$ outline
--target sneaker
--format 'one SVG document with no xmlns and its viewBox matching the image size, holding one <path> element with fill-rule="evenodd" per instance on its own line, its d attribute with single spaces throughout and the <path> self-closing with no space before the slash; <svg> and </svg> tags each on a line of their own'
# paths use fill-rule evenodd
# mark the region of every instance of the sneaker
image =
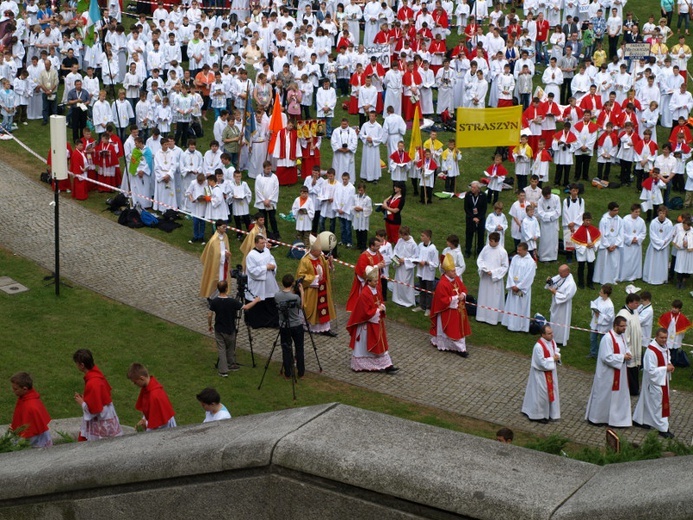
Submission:
<svg viewBox="0 0 693 520">
<path fill-rule="evenodd" d="M 205 246 L 207 244 L 205 243 L 207 242 L 203 241 L 201 243 L 202 246 Z"/>
<path fill-rule="evenodd" d="M 235 363 L 231 365 L 230 364 L 229 369 L 231 371 L 236 371 L 240 370 L 240 365 L 239 365 Z"/>
<path fill-rule="evenodd" d="M 219 372 L 218 375 L 223 378 L 228 378 L 228 373 L 225 373 Z"/>
<path fill-rule="evenodd" d="M 192 239 L 188 241 L 189 244 L 193 244 L 197 241 L 194 239 Z"/>
<path fill-rule="evenodd" d="M 417 306 L 412 309 L 412 312 L 421 312 L 424 310 L 422 309 L 421 308 Z"/>
<path fill-rule="evenodd" d="M 24 125 L 28 125 L 28 122 L 24 121 L 26 122 L 21 123 Z"/>
<path fill-rule="evenodd" d="M 426 310 L 424 314 L 426 317 L 430 317 L 430 310 Z"/>
</svg>

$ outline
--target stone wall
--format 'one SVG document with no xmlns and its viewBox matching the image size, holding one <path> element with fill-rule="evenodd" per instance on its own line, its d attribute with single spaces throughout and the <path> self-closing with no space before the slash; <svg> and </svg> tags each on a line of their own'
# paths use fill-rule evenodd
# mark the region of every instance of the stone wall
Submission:
<svg viewBox="0 0 693 520">
<path fill-rule="evenodd" d="M 588 518 L 676 520 L 693 517 L 693 504 L 687 499 L 693 458 L 687 457 L 600 467 L 337 404 L 330 404 L 238 418 L 229 421 L 185 427 L 87 444 L 68 444 L 44 450 L 31 450 L 0 456 L 0 519 L 130 519 L 136 517 L 176 519 L 203 518 L 266 519 L 369 519 L 378 520 L 428 518 L 531 519 L 583 519 Z"/>
</svg>

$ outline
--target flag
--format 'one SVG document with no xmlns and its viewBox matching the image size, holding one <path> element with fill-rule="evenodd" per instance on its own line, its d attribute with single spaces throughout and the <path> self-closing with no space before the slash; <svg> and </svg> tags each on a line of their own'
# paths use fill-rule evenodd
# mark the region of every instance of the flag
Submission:
<svg viewBox="0 0 693 520">
<path fill-rule="evenodd" d="M 88 11 L 80 11 L 80 8 L 84 9 L 86 6 L 87 0 L 81 0 L 78 4 L 77 10 L 81 17 L 84 23 L 83 32 L 83 41 L 85 46 L 92 47 L 95 42 L 95 24 L 102 20 L 100 6 L 99 8 L 98 0 L 90 0 Z"/>
<path fill-rule="evenodd" d="M 276 139 L 278 134 L 284 127 L 282 115 L 281 98 L 277 92 L 275 99 L 272 113 L 269 124 L 269 129 L 271 133 L 268 149 L 269 154 L 273 153 Z"/>
<path fill-rule="evenodd" d="M 143 156 L 143 151 L 138 148 L 134 148 L 131 155 L 128 168 L 128 172 L 132 175 L 137 175 L 139 165 L 140 161 Z"/>
<path fill-rule="evenodd" d="M 412 129 L 412 133 L 410 138 L 409 155 L 413 161 L 417 162 L 423 158 L 418 155 L 421 155 L 417 152 L 423 147 L 421 132 L 420 127 L 420 117 L 418 104 L 415 109 L 413 124 Z"/>
<path fill-rule="evenodd" d="M 509 107 L 476 109 L 472 108 L 457 108 L 456 117 L 456 147 L 461 148 L 497 146 L 518 146 L 520 139 L 522 108 L 521 104 Z"/>
<path fill-rule="evenodd" d="M 247 101 L 247 108 L 245 112 L 245 131 L 244 138 L 247 143 L 252 143 L 252 137 L 256 131 L 256 115 L 253 106 L 252 99 L 249 98 Z"/>
</svg>

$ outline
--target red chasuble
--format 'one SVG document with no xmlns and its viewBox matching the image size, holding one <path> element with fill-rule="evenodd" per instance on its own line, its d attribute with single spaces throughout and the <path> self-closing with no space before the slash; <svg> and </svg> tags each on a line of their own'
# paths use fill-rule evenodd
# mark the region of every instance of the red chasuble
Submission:
<svg viewBox="0 0 693 520">
<path fill-rule="evenodd" d="M 373 294 L 369 287 L 365 287 L 358 298 L 357 304 L 355 309 L 350 316 L 347 325 L 347 329 L 350 334 L 350 343 L 349 347 L 354 350 L 357 339 L 360 339 L 358 335 L 364 332 L 358 325 L 366 323 L 367 345 L 367 350 L 372 353 L 380 356 L 389 350 L 384 322 L 384 314 L 380 314 L 380 322 L 374 323 L 369 321 L 376 314 L 378 307 L 382 302 L 379 293 Z"/>
<path fill-rule="evenodd" d="M 30 438 L 42 434 L 48 430 L 48 425 L 51 419 L 44 405 L 40 399 L 40 396 L 36 390 L 31 389 L 24 395 L 19 397 L 15 407 L 11 424 L 11 429 L 16 430 L 22 427 L 26 427 L 19 435 L 24 438 Z"/>
<path fill-rule="evenodd" d="M 669 395 L 668 382 L 665 377 L 665 384 L 661 385 L 662 391 L 662 417 L 666 418 L 670 416 L 670 410 Z M 657 367 L 666 367 L 666 362 L 663 353 L 658 349 L 651 345 L 647 347 L 650 351 L 654 353 L 657 359 Z"/>
<path fill-rule="evenodd" d="M 571 241 L 578 245 L 583 246 L 587 246 L 589 241 L 588 240 L 588 231 L 590 240 L 595 246 L 599 241 L 601 237 L 601 233 L 597 227 L 591 225 L 589 226 L 581 225 L 571 236 Z"/>
<path fill-rule="evenodd" d="M 141 389 L 135 408 L 143 414 L 147 421 L 147 429 L 156 429 L 167 424 L 171 418 L 175 415 L 175 413 L 168 397 L 162 385 L 152 375 L 148 385 Z"/>
<path fill-rule="evenodd" d="M 675 328 L 676 334 L 680 334 L 684 333 L 691 327 L 691 323 L 686 316 L 681 313 L 675 315 L 670 311 L 661 315 L 657 324 L 661 327 L 668 329 L 671 322 L 673 319 L 675 322 Z"/>
<path fill-rule="evenodd" d="M 366 276 L 365 271 L 367 266 L 374 266 L 383 261 L 383 257 L 379 252 L 374 255 L 367 250 L 360 255 L 354 270 L 354 277 L 351 290 L 347 301 L 346 308 L 346 312 L 353 312 L 357 305 L 359 297 L 366 283 L 360 280 L 365 280 Z"/>
<path fill-rule="evenodd" d="M 471 331 L 468 319 L 464 300 L 460 299 L 458 308 L 454 309 L 450 308 L 450 304 L 454 296 L 466 295 L 467 290 L 461 279 L 457 276 L 452 280 L 446 275 L 442 275 L 435 291 L 431 307 L 431 326 L 430 333 L 433 337 L 437 335 L 437 319 L 440 315 L 443 331 L 447 336 L 453 340 L 458 340 L 470 335 Z"/>
<path fill-rule="evenodd" d="M 98 414 L 102 412 L 104 407 L 112 403 L 111 392 L 111 387 L 103 374 L 97 366 L 95 366 L 84 375 L 85 385 L 83 398 L 91 414 Z"/>
</svg>

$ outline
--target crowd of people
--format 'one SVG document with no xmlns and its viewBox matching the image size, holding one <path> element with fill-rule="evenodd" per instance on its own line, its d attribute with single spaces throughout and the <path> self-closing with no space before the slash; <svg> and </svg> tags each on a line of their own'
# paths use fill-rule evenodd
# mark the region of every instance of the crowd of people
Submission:
<svg viewBox="0 0 693 520">
<path fill-rule="evenodd" d="M 84 375 L 84 392 L 74 394 L 74 399 L 82 414 L 82 421 L 77 442 L 93 441 L 124 435 L 111 395 L 111 387 L 106 377 L 96 364 L 92 352 L 87 349 L 78 349 L 72 357 L 78 371 Z M 34 448 L 52 447 L 53 443 L 49 425 L 51 418 L 36 389 L 31 375 L 26 372 L 18 372 L 10 378 L 13 393 L 18 397 L 11 423 L 10 429 Z M 136 426 L 137 430 L 146 431 L 176 428 L 175 412 L 167 394 L 160 382 L 141 363 L 131 363 L 126 374 L 129 380 L 140 389 L 135 407 L 142 415 Z M 221 402 L 220 395 L 214 388 L 209 387 L 202 390 L 196 397 L 205 412 L 204 423 L 232 418 L 229 411 Z"/>
<path fill-rule="evenodd" d="M 11 0 L 4 1 L 0 11 L 15 26 L 15 38 L 0 69 L 0 112 L 6 132 L 31 119 L 47 120 L 57 109 L 60 82 L 73 138 L 69 159 L 73 180 L 58 185 L 82 200 L 91 189 L 122 188 L 141 209 L 182 211 L 193 218 L 192 244 L 203 244 L 204 277 L 199 295 L 214 301 L 227 298 L 231 251 L 226 229 L 232 215 L 243 254 L 243 269 L 248 278 L 245 303 L 257 326 L 280 325 L 275 302 L 300 279 L 302 304 L 311 332 L 333 336 L 332 264 L 313 237 L 326 230 L 339 234 L 340 246 L 362 250 L 348 303 L 353 370 L 397 371 L 390 357 L 384 321 L 387 300 L 431 317 L 432 345 L 468 357 L 464 338 L 470 334 L 464 281 L 465 259 L 476 255 L 479 286 L 476 321 L 527 332 L 530 326 L 532 291 L 537 262 L 554 262 L 564 252 L 567 261 L 544 285 L 552 294 L 550 322 L 560 324 L 545 339 L 565 346 L 569 339 L 573 299 L 578 289 L 601 287 L 608 298 L 609 284 L 639 280 L 655 285 L 672 280 L 682 289 L 693 270 L 693 234 L 688 213 L 675 224 L 666 217 L 672 190 L 686 193 L 684 206 L 693 204 L 692 135 L 687 123 L 693 100 L 687 89 L 689 5 L 678 1 L 678 33 L 673 35 L 671 10 L 641 25 L 619 2 L 525 2 L 523 11 L 477 0 L 384 3 L 323 1 L 317 9 L 301 1 L 297 8 L 265 2 L 222 9 L 192 1 L 170 7 L 159 1 L 150 18 L 141 14 L 126 32 L 117 3 L 110 3 L 96 24 L 94 45 L 84 46 L 80 18 L 69 4 L 58 14 L 32 0 L 21 9 Z M 506 211 L 499 196 L 510 176 L 502 154 L 496 155 L 480 182 L 473 181 L 464 198 L 465 241 L 449 233 L 444 251 L 437 250 L 430 229 L 421 229 L 419 244 L 402 218 L 409 185 L 421 204 L 431 204 L 437 179 L 444 178 L 444 191 L 457 194 L 462 156 L 453 139 L 443 144 L 434 130 L 412 156 L 405 147 L 405 135 L 416 113 L 451 122 L 456 108 L 506 107 L 523 105 L 521 144 L 509 150 L 518 200 Z M 291 207 L 297 237 L 307 250 L 292 281 L 277 283 L 277 265 L 266 239 L 280 239 L 277 210 L 280 187 L 303 183 Z M 592 181 L 595 154 L 600 187 L 610 180 L 612 165 L 619 165 L 621 186 L 635 184 L 640 196 L 624 219 L 613 201 L 595 227 L 585 207 L 583 181 Z M 235 305 L 217 302 L 215 333 L 220 354 L 219 375 L 234 369 L 235 327 L 217 319 Z M 393 192 L 378 207 L 368 194 L 369 184 L 383 179 L 383 161 Z M 625 44 L 649 42 L 650 55 L 639 60 L 627 56 Z M 347 117 L 332 125 L 338 101 L 360 123 L 354 128 Z M 382 210 L 386 226 L 371 237 L 371 214 Z M 320 120 L 322 131 L 299 135 L 300 122 Z M 593 330 L 607 331 L 614 326 L 596 309 Z M 202 124 L 214 119 L 208 149 L 202 153 Z M 557 361 L 557 349 L 543 344 L 535 357 Z M 329 145 L 333 153 L 330 167 L 321 163 L 320 150 Z M 270 132 L 270 121 L 280 111 L 282 131 Z M 457 27 L 460 42 L 452 47 L 446 39 Z M 657 130 L 664 128 L 670 137 L 658 144 Z M 284 362 L 285 375 L 292 377 L 294 361 Z M 570 271 L 573 259 L 577 262 L 577 282 Z M 514 248 L 505 247 L 509 227 Z M 283 335 L 282 347 L 298 339 Z M 594 355 L 603 355 L 598 340 Z"/>
</svg>

